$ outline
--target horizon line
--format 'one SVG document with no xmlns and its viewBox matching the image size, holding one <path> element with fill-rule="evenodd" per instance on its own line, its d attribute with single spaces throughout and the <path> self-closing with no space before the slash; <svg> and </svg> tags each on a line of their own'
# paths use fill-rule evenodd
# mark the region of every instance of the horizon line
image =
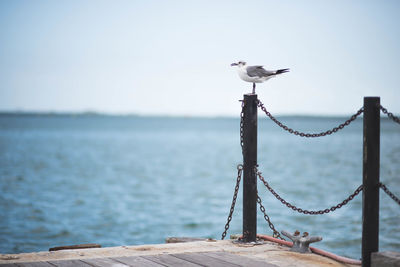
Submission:
<svg viewBox="0 0 400 267">
<path fill-rule="evenodd" d="M 8 116 L 6 115 L 15 116 L 93 116 L 116 117 L 151 117 L 158 118 L 162 117 L 167 118 L 234 118 L 238 117 L 239 119 L 240 115 L 225 115 L 219 114 L 214 115 L 186 114 L 158 114 L 127 112 L 117 112 L 95 111 L 55 111 L 49 110 L 49 111 L 27 110 L 0 110 L 0 116 Z M 352 115 L 350 114 L 321 114 L 301 113 L 297 114 L 291 113 L 278 113 L 273 116 L 282 117 L 295 117 L 318 118 L 342 118 L 347 117 Z M 259 116 L 263 114 L 259 112 L 258 115 Z"/>
</svg>

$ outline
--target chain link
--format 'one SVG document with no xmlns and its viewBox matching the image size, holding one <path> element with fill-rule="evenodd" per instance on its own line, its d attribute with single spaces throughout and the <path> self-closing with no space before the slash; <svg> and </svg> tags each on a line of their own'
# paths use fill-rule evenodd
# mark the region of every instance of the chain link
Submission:
<svg viewBox="0 0 400 267">
<path fill-rule="evenodd" d="M 270 228 L 273 232 L 273 237 L 278 238 L 282 240 L 285 240 L 276 229 L 271 221 L 269 217 L 266 213 L 265 207 L 262 205 L 261 198 L 259 196 L 257 191 L 257 202 L 258 202 L 260 206 L 260 210 L 263 214 L 264 218 L 268 224 Z"/>
<path fill-rule="evenodd" d="M 393 199 L 396 203 L 400 205 L 400 199 L 393 194 L 383 183 L 380 183 L 379 185 L 388 196 Z"/>
<path fill-rule="evenodd" d="M 340 203 L 335 206 L 323 210 L 319 210 L 315 211 L 299 208 L 283 199 L 279 194 L 275 192 L 261 174 L 257 169 L 255 169 L 256 173 L 257 174 L 259 178 L 267 188 L 281 203 L 285 205 L 289 208 L 300 213 L 312 215 L 318 215 L 328 213 L 334 211 L 339 208 L 340 208 L 345 205 L 349 202 L 363 190 L 363 185 L 361 185 L 347 198 Z"/>
<path fill-rule="evenodd" d="M 279 121 L 269 112 L 266 109 L 263 103 L 259 100 L 257 100 L 258 102 L 258 108 L 259 106 L 263 112 L 274 122 L 280 127 L 292 134 L 302 137 L 319 137 L 323 136 L 330 135 L 333 133 L 335 133 L 351 123 L 352 122 L 364 111 L 363 107 L 361 108 L 353 115 L 347 120 L 343 123 L 338 126 L 324 132 L 316 133 L 306 133 L 297 131 L 290 128 Z"/>
<path fill-rule="evenodd" d="M 227 220 L 227 224 L 226 222 L 224 233 L 223 231 L 221 240 L 224 240 L 225 237 L 229 228 L 230 221 L 232 220 L 232 217 L 234 210 L 236 202 L 237 196 L 239 189 L 242 173 L 243 169 L 243 165 L 239 164 L 237 167 L 238 172 L 236 184 L 232 202 L 229 214 Z"/>
<path fill-rule="evenodd" d="M 395 122 L 400 124 L 400 118 L 397 117 L 393 115 L 393 113 L 387 111 L 386 107 L 385 109 L 381 104 L 380 107 L 381 111 L 385 114 L 391 119 Z"/>
</svg>

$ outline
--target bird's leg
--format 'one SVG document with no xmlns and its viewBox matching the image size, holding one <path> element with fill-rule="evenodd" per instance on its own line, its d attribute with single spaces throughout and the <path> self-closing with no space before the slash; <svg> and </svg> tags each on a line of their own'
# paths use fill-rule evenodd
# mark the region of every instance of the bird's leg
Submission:
<svg viewBox="0 0 400 267">
<path fill-rule="evenodd" d="M 255 94 L 255 91 L 256 85 L 257 84 L 253 83 L 253 89 L 252 94 Z"/>
</svg>

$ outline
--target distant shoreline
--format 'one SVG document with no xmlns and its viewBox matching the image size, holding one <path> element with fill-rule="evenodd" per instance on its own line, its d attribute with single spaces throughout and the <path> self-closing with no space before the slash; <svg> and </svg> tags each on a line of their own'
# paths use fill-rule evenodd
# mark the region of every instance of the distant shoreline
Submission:
<svg viewBox="0 0 400 267">
<path fill-rule="evenodd" d="M 218 115 L 213 116 L 189 115 L 181 115 L 143 114 L 136 114 L 132 113 L 122 114 L 117 114 L 102 112 L 47 112 L 25 111 L 0 111 L 0 117 L 61 117 L 88 117 L 129 118 L 153 118 L 180 119 L 178 118 L 185 119 L 236 119 L 240 116 Z M 310 114 L 303 115 L 301 114 L 297 115 L 285 114 L 275 116 L 279 118 L 308 119 L 342 119 L 347 118 L 352 115 L 308 115 Z M 381 119 L 387 119 L 386 116 L 381 115 Z M 258 114 L 259 118 L 263 117 L 263 114 Z M 360 117 L 362 118 L 362 114 Z"/>
<path fill-rule="evenodd" d="M 142 117 L 141 115 L 133 114 L 113 114 L 109 113 L 93 112 L 45 112 L 25 111 L 0 111 L 0 116 L 53 116 L 57 117 L 74 116 L 94 116 L 115 117 Z"/>
<path fill-rule="evenodd" d="M 219 115 L 213 116 L 189 115 L 167 115 L 157 114 L 153 115 L 147 114 L 136 114 L 132 113 L 128 114 L 117 114 L 97 112 L 45 112 L 5 111 L 0 111 L 0 117 L 13 117 L 11 116 L 20 117 L 101 117 L 136 118 L 168 118 L 199 119 L 236 119 L 240 116 L 222 116 L 224 115 L 218 116 Z M 285 114 L 283 115 L 276 115 L 276 117 L 283 118 L 305 118 L 314 119 L 341 119 L 346 118 L 351 115 L 289 115 Z M 264 114 L 259 114 L 260 118 Z"/>
</svg>

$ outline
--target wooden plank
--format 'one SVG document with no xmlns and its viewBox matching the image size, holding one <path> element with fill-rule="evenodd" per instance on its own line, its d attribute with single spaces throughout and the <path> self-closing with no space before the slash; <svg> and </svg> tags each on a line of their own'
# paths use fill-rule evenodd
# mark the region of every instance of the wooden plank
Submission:
<svg viewBox="0 0 400 267">
<path fill-rule="evenodd" d="M 226 252 L 204 252 L 206 253 L 200 253 L 208 256 L 219 259 L 242 266 L 251 267 L 278 267 L 277 265 L 271 264 L 258 259 L 245 257 L 246 256 L 241 256 L 234 254 Z"/>
<path fill-rule="evenodd" d="M 0 267 L 70 267 L 103 267 L 116 266 L 120 267 L 137 266 L 149 267 L 172 266 L 186 266 L 190 267 L 201 266 L 215 266 L 234 267 L 238 266 L 255 267 L 277 267 L 276 265 L 268 263 L 258 259 L 254 259 L 227 252 L 202 252 L 198 253 L 163 254 L 159 255 L 138 256 L 126 257 L 104 258 L 99 258 L 75 260 L 63 260 L 44 262 L 33 262 L 9 264 L 0 264 Z"/>
<path fill-rule="evenodd" d="M 59 260 L 57 261 L 49 261 L 49 263 L 53 264 L 50 266 L 55 267 L 53 266 L 62 267 L 92 267 L 92 266 L 80 260 Z"/>
<path fill-rule="evenodd" d="M 128 267 L 130 266 L 120 262 L 119 262 L 112 258 L 95 258 L 91 259 L 84 259 L 80 260 L 82 261 L 89 264 L 90 265 L 98 267 L 108 267 L 118 265 L 118 267 Z"/>
<path fill-rule="evenodd" d="M 69 246 L 62 246 L 50 248 L 49 251 L 67 250 L 68 249 L 79 249 L 96 248 L 101 248 L 101 245 L 92 243 L 90 243 L 88 244 L 71 245 Z"/>
<path fill-rule="evenodd" d="M 173 256 L 184 260 L 193 263 L 198 264 L 202 266 L 208 266 L 212 267 L 217 266 L 230 267 L 234 267 L 241 266 L 233 263 L 227 262 L 223 260 L 212 257 L 210 257 L 204 254 L 200 253 L 183 253 L 181 254 L 170 254 Z"/>
<path fill-rule="evenodd" d="M 204 238 L 199 238 L 183 237 L 169 237 L 166 239 L 166 243 L 181 243 L 186 242 L 201 241 L 205 241 L 208 239 Z"/>
<path fill-rule="evenodd" d="M 165 266 L 185 266 L 191 267 L 200 266 L 202 266 L 197 264 L 189 262 L 179 258 L 166 254 L 162 255 L 157 255 L 145 256 L 141 256 L 144 258 Z"/>
<path fill-rule="evenodd" d="M 119 262 L 133 267 L 137 266 L 150 267 L 156 267 L 165 266 L 160 264 L 159 264 L 144 258 L 139 256 L 134 256 L 130 257 L 119 257 L 111 258 L 114 260 Z"/>
<path fill-rule="evenodd" d="M 17 263 L 17 266 L 22 267 L 54 267 L 54 266 L 47 262 L 43 261 L 38 261 L 40 262 L 33 262 L 21 263 Z"/>
</svg>

